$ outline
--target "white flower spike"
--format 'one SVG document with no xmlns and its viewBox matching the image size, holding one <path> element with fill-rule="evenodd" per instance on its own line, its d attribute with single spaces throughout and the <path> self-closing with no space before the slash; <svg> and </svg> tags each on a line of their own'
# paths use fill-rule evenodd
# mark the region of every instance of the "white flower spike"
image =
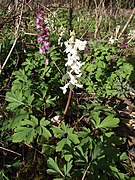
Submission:
<svg viewBox="0 0 135 180">
<path fill-rule="evenodd" d="M 85 62 L 81 63 L 80 60 L 80 56 L 79 51 L 81 51 L 85 49 L 87 42 L 88 41 L 82 41 L 78 39 L 75 38 L 75 34 L 74 31 L 70 33 L 71 37 L 68 41 L 64 42 L 64 43 L 66 47 L 65 51 L 67 54 L 67 58 L 64 60 L 68 61 L 65 63 L 65 65 L 69 71 L 67 72 L 69 79 L 68 83 L 64 85 L 66 86 L 62 87 L 59 87 L 63 90 L 63 94 L 65 94 L 67 91 L 67 89 L 69 86 L 71 84 L 77 87 L 81 88 L 84 86 L 80 84 L 78 84 L 78 81 L 82 74 L 81 72 L 81 68 L 84 63 Z"/>
</svg>

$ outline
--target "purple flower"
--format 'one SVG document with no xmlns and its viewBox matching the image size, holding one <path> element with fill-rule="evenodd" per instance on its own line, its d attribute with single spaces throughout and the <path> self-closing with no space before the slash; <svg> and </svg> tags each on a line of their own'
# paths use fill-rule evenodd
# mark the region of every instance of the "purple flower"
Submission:
<svg viewBox="0 0 135 180">
<path fill-rule="evenodd" d="M 44 46 L 46 50 L 49 50 L 50 48 L 50 42 L 46 41 L 42 42 L 44 43 Z"/>
<path fill-rule="evenodd" d="M 42 20 L 44 20 L 44 11 L 42 9 L 38 9 L 36 13 L 37 19 Z"/>
<path fill-rule="evenodd" d="M 90 50 L 86 50 L 84 53 L 89 55 L 90 54 Z"/>
<path fill-rule="evenodd" d="M 121 43 L 120 46 L 122 48 L 127 49 L 128 47 L 129 46 L 125 43 Z"/>
<path fill-rule="evenodd" d="M 39 50 L 40 54 L 44 55 L 46 53 L 46 49 L 45 49 L 44 45 L 40 47 L 39 46 Z"/>
<path fill-rule="evenodd" d="M 41 8 L 41 11 L 39 8 L 36 13 L 36 27 L 40 32 L 37 37 L 37 42 L 40 43 L 39 50 L 39 52 L 43 55 L 47 54 L 46 53 L 50 48 L 50 42 L 48 40 L 48 35 L 49 31 L 48 27 L 44 25 L 44 12 Z M 49 63 L 49 59 L 47 58 L 46 57 L 45 65 L 48 65 Z"/>
<path fill-rule="evenodd" d="M 39 43 L 43 42 L 48 35 L 46 34 L 38 34 L 38 38 L 37 39 L 38 43 Z"/>
</svg>

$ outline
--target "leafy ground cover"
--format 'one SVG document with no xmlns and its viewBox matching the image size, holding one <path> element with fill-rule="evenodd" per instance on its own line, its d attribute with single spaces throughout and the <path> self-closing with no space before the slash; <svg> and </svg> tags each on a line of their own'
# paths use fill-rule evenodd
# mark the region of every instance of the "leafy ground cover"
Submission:
<svg viewBox="0 0 135 180">
<path fill-rule="evenodd" d="M 79 180 L 90 179 L 95 180 L 99 179 L 104 180 L 126 180 L 135 178 L 135 144 L 134 140 L 135 132 L 135 109 L 134 104 L 135 90 L 134 69 L 135 65 L 134 61 L 135 55 L 134 44 L 135 34 L 134 25 L 134 15 L 135 9 L 120 9 L 108 7 L 104 7 L 102 3 L 98 5 L 91 13 L 84 8 L 73 6 L 64 6 L 61 8 L 49 7 L 39 3 L 30 4 L 24 1 L 20 3 L 4 5 L 0 12 L 3 23 L 0 51 L 1 51 L 1 67 L 0 72 L 1 80 L 0 99 L 1 97 L 0 108 L 0 139 L 0 179 L 27 179 L 31 180 L 44 179 L 53 179 L 57 180 L 72 179 Z M 113 10 L 114 14 L 109 13 Z"/>
</svg>

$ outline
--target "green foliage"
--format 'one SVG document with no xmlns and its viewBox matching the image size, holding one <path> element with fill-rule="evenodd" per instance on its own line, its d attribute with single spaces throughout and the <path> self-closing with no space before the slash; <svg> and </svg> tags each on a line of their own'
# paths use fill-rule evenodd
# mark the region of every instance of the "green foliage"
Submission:
<svg viewBox="0 0 135 180">
<path fill-rule="evenodd" d="M 86 62 L 83 68 L 84 75 L 82 78 L 83 81 L 87 91 L 90 93 L 96 93 L 96 95 L 101 97 L 118 96 L 118 97 L 123 96 L 128 96 L 129 90 L 125 88 L 130 82 L 130 77 L 133 70 L 133 66 L 127 62 L 125 58 L 121 56 L 119 46 L 105 45 L 105 44 L 97 46 L 97 44 L 93 44 L 91 48 L 91 43 L 90 45 L 90 54 L 86 54 L 85 56 Z"/>
<path fill-rule="evenodd" d="M 90 128 L 83 127 L 77 134 L 71 127 L 69 128 L 63 121 L 61 124 L 61 128 L 55 127 L 57 126 L 52 126 L 53 133 L 55 138 L 59 139 L 56 145 L 56 152 L 61 152 L 61 157 L 65 159 L 68 162 L 74 160 L 74 171 L 71 167 L 71 173 L 72 177 L 76 177 L 77 172 L 79 176 L 83 176 L 84 172 L 88 167 L 88 178 L 96 179 L 112 177 L 115 176 L 117 180 L 121 178 L 123 179 L 127 176 L 119 171 L 116 166 L 116 162 L 122 162 L 126 160 L 125 154 L 120 155 L 115 145 L 124 143 L 122 139 L 118 137 L 112 132 L 108 131 L 110 127 L 114 127 L 118 126 L 119 120 L 112 115 L 108 115 L 106 118 L 100 117 L 100 113 L 93 110 L 89 116 L 93 119 L 90 119 L 89 124 Z M 49 159 L 49 167 L 48 172 L 54 174 L 60 174 L 63 178 L 63 173 L 58 167 L 60 162 L 54 161 L 53 159 Z M 102 173 L 101 169 L 104 169 L 104 173 Z M 98 108 L 99 112 L 101 110 Z M 114 171 L 111 169 L 115 169 Z"/>
<path fill-rule="evenodd" d="M 46 126 L 51 122 L 48 121 L 44 119 L 46 118 L 42 118 L 39 123 L 38 121 L 39 120 L 35 117 L 31 115 L 30 119 L 24 119 L 17 128 L 14 129 L 15 132 L 12 137 L 12 141 L 15 142 L 19 142 L 23 141 L 29 144 L 30 143 L 32 142 L 34 138 L 36 138 L 37 135 L 42 136 L 44 136 L 44 138 L 49 139 L 51 137 L 51 133 L 47 130 Z"/>
<path fill-rule="evenodd" d="M 55 161 L 51 158 L 49 158 L 48 161 L 48 167 L 51 168 L 46 171 L 50 174 L 52 174 L 56 175 L 56 174 L 62 177 L 58 178 L 53 179 L 55 180 L 57 179 L 61 180 L 66 179 L 70 179 L 71 178 L 70 171 L 73 165 L 72 166 L 73 161 L 68 161 L 63 167 L 61 171 L 57 164 L 57 159 L 55 159 Z"/>
<path fill-rule="evenodd" d="M 73 133 L 74 128 L 73 130 L 73 128 L 69 128 L 64 124 L 66 123 L 62 122 L 61 127 L 61 129 L 55 126 L 52 126 L 52 129 L 55 136 L 56 134 L 56 138 L 62 138 L 57 144 L 56 148 L 56 152 L 62 151 L 62 153 L 66 161 L 70 161 L 72 157 L 72 155 L 68 150 L 66 147 L 67 145 L 70 149 L 73 143 L 74 144 L 78 144 L 79 142 L 79 140 L 76 134 Z M 65 151 L 64 149 L 65 146 Z"/>
</svg>

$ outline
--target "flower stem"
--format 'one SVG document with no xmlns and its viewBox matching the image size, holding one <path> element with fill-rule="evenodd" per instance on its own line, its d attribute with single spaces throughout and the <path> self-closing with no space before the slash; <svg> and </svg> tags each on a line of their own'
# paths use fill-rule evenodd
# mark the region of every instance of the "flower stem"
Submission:
<svg viewBox="0 0 135 180">
<path fill-rule="evenodd" d="M 72 94 L 73 91 L 70 89 L 67 102 L 64 112 L 63 116 L 64 118 L 66 114 L 71 100 Z"/>
</svg>

